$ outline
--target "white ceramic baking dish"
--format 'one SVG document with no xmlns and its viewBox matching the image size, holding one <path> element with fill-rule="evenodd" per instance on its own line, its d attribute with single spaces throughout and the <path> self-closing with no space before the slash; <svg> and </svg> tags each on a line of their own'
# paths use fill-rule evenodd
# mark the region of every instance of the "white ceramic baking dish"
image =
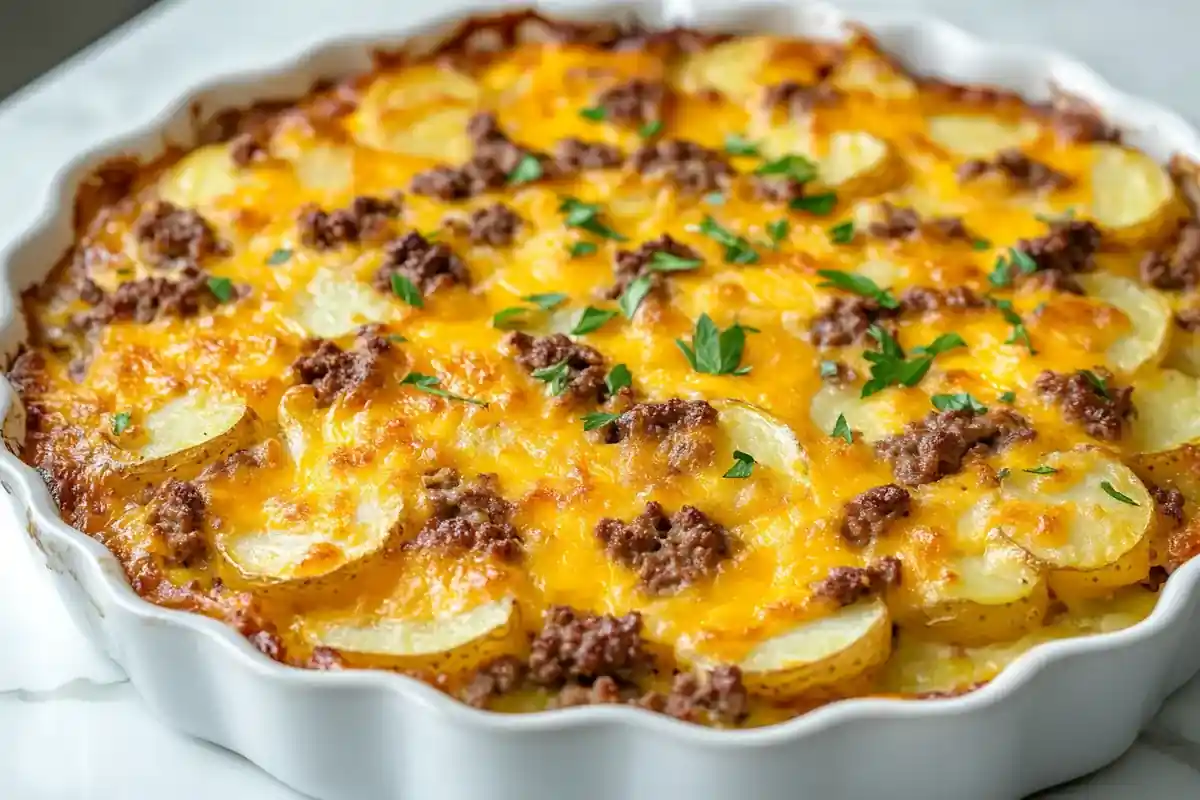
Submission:
<svg viewBox="0 0 1200 800">
<path fill-rule="evenodd" d="M 1167 695 L 1200 669 L 1200 558 L 1173 575 L 1149 619 L 1122 632 L 1044 644 L 1024 655 L 984 689 L 954 699 L 915 701 L 860 699 L 839 702 L 775 727 L 743 731 L 717 731 L 624 707 L 585 707 L 515 717 L 472 710 L 418 681 L 379 671 L 311 672 L 283 667 L 260 654 L 232 629 L 202 616 L 163 609 L 138 599 L 106 548 L 62 522 L 40 477 L 10 452 L 23 437 L 24 414 L 7 382 L 0 379 L 0 406 L 8 450 L 0 451 L 2 486 L 14 498 L 77 621 L 122 665 L 145 700 L 170 725 L 238 752 L 300 791 L 326 800 L 532 798 L 759 798 L 1008 800 L 1096 769 L 1124 752 Z M 391 46 L 411 35 L 442 35 L 472 8 L 449 0 L 442 23 L 406 30 L 403 3 L 396 4 L 396 27 L 370 42 L 344 42 L 265 66 L 261 74 L 223 76 L 182 96 L 157 119 L 117 141 L 100 142 L 61 169 L 48 206 L 21 243 L 0 243 L 0 346 L 10 359 L 27 335 L 16 294 L 43 278 L 70 242 L 72 200 L 81 177 L 114 153 L 154 157 L 166 141 L 188 143 L 198 116 L 257 100 L 299 95 L 316 79 L 368 69 L 371 45 Z M 1176 153 L 1200 160 L 1200 137 L 1176 115 L 1113 90 L 1088 68 L 1049 53 L 987 44 L 943 23 L 919 17 L 870 14 L 859 17 L 885 48 L 913 71 L 966 83 L 996 84 L 1044 100 L 1053 85 L 1090 100 L 1127 132 L 1128 141 L 1162 159 Z M 650 26 L 672 24 L 836 38 L 844 35 L 844 16 L 825 4 L 666 0 L 617 4 L 574 2 L 540 4 L 550 15 L 590 20 L 635 15 Z"/>
</svg>

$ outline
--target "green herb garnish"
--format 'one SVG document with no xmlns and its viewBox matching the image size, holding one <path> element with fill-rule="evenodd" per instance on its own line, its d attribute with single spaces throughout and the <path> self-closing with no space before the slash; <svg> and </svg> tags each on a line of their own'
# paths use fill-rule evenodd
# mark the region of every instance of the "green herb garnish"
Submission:
<svg viewBox="0 0 1200 800">
<path fill-rule="evenodd" d="M 756 462 L 753 456 L 736 449 L 733 454 L 735 460 L 733 465 L 721 477 L 735 479 L 744 479 L 749 477 Z"/>
<path fill-rule="evenodd" d="M 409 305 L 413 307 L 420 308 L 424 305 L 421 293 L 417 286 L 408 278 L 398 273 L 393 273 L 390 277 L 390 283 L 393 293 Z"/>
<path fill-rule="evenodd" d="M 624 242 L 626 238 L 600 222 L 598 218 L 601 210 L 599 204 L 585 203 L 571 196 L 563 199 L 558 208 L 559 212 L 566 214 L 564 222 L 567 226 L 581 229 L 602 237 Z"/>
<path fill-rule="evenodd" d="M 712 192 L 703 196 L 703 201 L 710 205 L 723 205 L 726 199 L 725 195 L 719 192 Z"/>
<path fill-rule="evenodd" d="M 836 270 L 822 269 L 817 272 L 818 276 L 826 280 L 818 286 L 823 287 L 832 287 L 873 299 L 883 308 L 894 309 L 899 307 L 899 302 L 892 294 L 890 290 L 881 288 L 869 277 L 853 273 Z"/>
<path fill-rule="evenodd" d="M 867 333 L 879 343 L 881 350 L 864 352 L 864 358 L 871 363 L 871 378 L 864 384 L 860 396 L 864 398 L 876 393 L 891 385 L 915 386 L 929 370 L 936 356 L 948 350 L 965 345 L 964 339 L 953 333 L 940 335 L 932 344 L 912 349 L 916 357 L 908 360 L 899 345 L 889 332 L 878 325 L 870 325 Z"/>
<path fill-rule="evenodd" d="M 778 250 L 779 245 L 788 235 L 790 226 L 786 219 L 782 219 L 768 223 L 766 229 L 771 241 L 773 249 Z"/>
<path fill-rule="evenodd" d="M 975 238 L 971 244 L 972 248 L 977 251 L 983 251 L 991 248 L 992 244 L 990 241 L 984 238 Z"/>
<path fill-rule="evenodd" d="M 642 125 L 638 131 L 638 135 L 642 138 L 650 138 L 656 135 L 662 130 L 663 124 L 661 120 L 651 120 Z"/>
<path fill-rule="evenodd" d="M 112 414 L 111 421 L 111 429 L 114 436 L 119 436 L 131 425 L 131 412 L 125 411 Z"/>
<path fill-rule="evenodd" d="M 617 311 L 588 306 L 581 313 L 570 333 L 574 335 L 583 335 L 595 331 L 617 315 Z"/>
<path fill-rule="evenodd" d="M 483 407 L 488 407 L 486 402 L 449 392 L 439 387 L 440 380 L 436 377 L 422 374 L 417 372 L 409 372 L 401 381 L 401 385 L 410 385 L 419 391 L 448 399 L 469 403 Z"/>
<path fill-rule="evenodd" d="M 570 370 L 567 359 L 563 360 L 551 366 L 532 371 L 531 376 L 535 379 L 547 383 L 551 396 L 559 396 L 565 391 L 570 381 Z"/>
<path fill-rule="evenodd" d="M 584 118 L 594 122 L 598 122 L 603 121 L 606 117 L 606 110 L 602 107 L 586 107 L 580 110 L 579 115 Z"/>
<path fill-rule="evenodd" d="M 598 247 L 595 243 L 586 241 L 580 241 L 572 244 L 568 249 L 569 255 L 573 258 L 577 258 L 593 254 L 598 251 Z"/>
<path fill-rule="evenodd" d="M 1124 504 L 1135 506 L 1141 506 L 1131 498 L 1115 489 L 1109 481 L 1102 481 L 1100 485 L 1103 490 L 1112 498 Z"/>
<path fill-rule="evenodd" d="M 847 244 L 853 241 L 855 234 L 855 226 L 853 221 L 848 220 L 831 227 L 828 232 L 831 241 L 836 244 Z"/>
<path fill-rule="evenodd" d="M 1106 399 L 1112 399 L 1106 379 L 1100 377 L 1090 370 L 1079 370 L 1080 374 L 1084 377 L 1093 388 L 1095 392 Z"/>
<path fill-rule="evenodd" d="M 725 229 L 710 216 L 706 215 L 699 227 L 699 232 L 709 237 L 725 248 L 724 258 L 727 263 L 740 264 L 749 264 L 756 263 L 759 257 L 748 240 Z"/>
<path fill-rule="evenodd" d="M 675 340 L 677 345 L 694 370 L 700 373 L 718 375 L 746 375 L 750 370 L 750 366 L 740 366 L 747 332 L 758 332 L 756 329 L 736 323 L 724 331 L 720 331 L 707 314 L 701 314 L 694 327 L 691 346 L 680 339 Z"/>
<path fill-rule="evenodd" d="M 1045 465 L 1040 465 L 1035 467 L 1022 470 L 1025 471 L 1024 472 L 1037 475 L 1046 475 L 1058 473 L 1058 469 Z"/>
<path fill-rule="evenodd" d="M 630 370 L 624 363 L 620 363 L 613 366 L 606 376 L 605 381 L 606 388 L 609 395 L 614 395 L 624 388 L 632 387 L 632 378 Z"/>
<path fill-rule="evenodd" d="M 1009 248 L 1006 255 L 1002 254 L 997 257 L 993 270 L 988 277 L 989 281 L 993 286 L 1002 287 L 1010 285 L 1014 277 L 1014 269 L 1024 274 L 1031 274 L 1037 271 L 1037 264 L 1028 254 L 1021 250 Z"/>
<path fill-rule="evenodd" d="M 789 208 L 800 211 L 805 211 L 815 215 L 822 216 L 830 214 L 838 201 L 835 193 L 829 192 L 821 194 L 796 198 L 789 202 Z"/>
<path fill-rule="evenodd" d="M 637 277 L 628 284 L 618 300 L 618 306 L 626 318 L 632 320 L 638 309 L 652 288 L 653 276 L 649 274 L 644 274 Z"/>
<path fill-rule="evenodd" d="M 651 256 L 649 266 L 653 271 L 664 272 L 687 271 L 700 267 L 703 262 L 699 259 L 692 259 L 681 257 L 665 251 L 660 250 L 654 252 Z"/>
<path fill-rule="evenodd" d="M 616 421 L 620 415 L 606 412 L 591 412 L 580 418 L 584 425 L 585 432 L 594 430 L 605 426 Z"/>
<path fill-rule="evenodd" d="M 1015 392 L 1011 391 L 1005 391 L 998 396 L 998 398 L 1002 403 L 1010 404 L 1014 402 L 1016 398 Z"/>
<path fill-rule="evenodd" d="M 291 257 L 293 253 L 292 249 L 282 248 L 277 248 L 268 256 L 265 262 L 267 265 L 276 266 L 287 262 Z"/>
<path fill-rule="evenodd" d="M 229 278 L 221 277 L 211 277 L 207 279 L 207 286 L 219 302 L 223 303 L 227 302 L 233 297 L 234 289 L 232 282 Z"/>
<path fill-rule="evenodd" d="M 512 329 L 520 326 L 524 319 L 525 314 L 530 310 L 528 308 L 518 306 L 505 308 L 495 313 L 492 318 L 492 326 L 498 329 Z"/>
<path fill-rule="evenodd" d="M 568 295 L 561 293 L 540 293 L 522 297 L 522 299 L 533 304 L 542 310 L 546 311 L 550 311 L 562 304 L 568 299 Z"/>
<path fill-rule="evenodd" d="M 738 156 L 759 156 L 758 146 L 741 135 L 731 133 L 726 135 L 725 140 L 725 151 L 731 155 Z"/>
<path fill-rule="evenodd" d="M 939 394 L 932 396 L 931 400 L 934 407 L 940 411 L 968 410 L 978 414 L 986 413 L 989 409 L 968 393 L 955 393 L 953 394 Z"/>
<path fill-rule="evenodd" d="M 522 157 L 508 177 L 508 185 L 519 185 L 535 181 L 543 176 L 543 169 L 541 163 L 535 155 L 527 153 Z"/>
<path fill-rule="evenodd" d="M 1006 322 L 1013 327 L 1011 334 L 1005 341 L 1006 344 L 1024 344 L 1032 356 L 1038 353 L 1033 346 L 1028 331 L 1021 317 L 1014 311 L 1012 302 L 1004 299 L 992 298 L 991 302 L 1001 313 Z"/>
<path fill-rule="evenodd" d="M 777 159 L 765 162 L 755 169 L 754 174 L 762 176 L 781 176 L 802 183 L 810 181 L 817 176 L 817 164 L 802 156 L 787 155 Z"/>
<path fill-rule="evenodd" d="M 819 374 L 823 379 L 834 378 L 839 374 L 839 367 L 837 362 L 830 360 L 822 360 L 819 364 Z"/>
<path fill-rule="evenodd" d="M 853 434 L 848 424 L 844 414 L 839 414 L 830 435 L 837 438 L 842 438 L 848 444 L 853 443 Z"/>
</svg>

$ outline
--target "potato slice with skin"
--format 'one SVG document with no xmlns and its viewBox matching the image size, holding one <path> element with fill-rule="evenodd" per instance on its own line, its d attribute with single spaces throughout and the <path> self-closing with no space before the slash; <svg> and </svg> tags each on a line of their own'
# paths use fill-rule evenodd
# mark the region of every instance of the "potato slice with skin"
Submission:
<svg viewBox="0 0 1200 800">
<path fill-rule="evenodd" d="M 721 400 L 712 402 L 719 412 L 718 424 L 729 440 L 733 448 L 752 455 L 757 463 L 770 469 L 780 475 L 804 485 L 809 484 L 807 457 L 802 447 L 790 427 L 764 410 L 738 400 Z"/>
<path fill-rule="evenodd" d="M 970 158 L 985 158 L 1007 148 L 1018 148 L 1039 136 L 1039 126 L 1033 121 L 1008 122 L 994 117 L 978 115 L 945 115 L 931 118 L 928 122 L 928 135 L 935 143 L 954 154 Z"/>
<path fill-rule="evenodd" d="M 1172 324 L 1172 311 L 1161 294 L 1130 279 L 1104 273 L 1095 273 L 1079 276 L 1080 283 L 1089 297 L 1116 307 L 1129 319 L 1130 330 L 1111 344 L 1107 352 L 1108 362 L 1118 370 L 1128 373 L 1135 372 L 1144 365 L 1154 365 L 1161 362 L 1166 352 Z"/>
<path fill-rule="evenodd" d="M 683 60 L 674 76 L 674 83 L 685 92 L 697 93 L 707 89 L 716 89 L 728 98 L 743 98 L 748 102 L 761 103 L 761 94 L 757 84 L 757 78 L 770 51 L 771 41 L 765 37 L 740 37 L 688 56 Z"/>
<path fill-rule="evenodd" d="M 363 324 L 388 322 L 395 314 L 395 305 L 365 283 L 341 276 L 332 270 L 322 268 L 317 271 L 303 293 L 297 293 L 293 318 L 309 335 L 321 338 L 337 338 L 352 333 Z"/>
<path fill-rule="evenodd" d="M 881 392 L 866 398 L 860 397 L 861 391 L 857 386 L 837 386 L 826 382 L 813 397 L 810 406 L 810 419 L 819 430 L 829 434 L 833 429 L 840 414 L 844 416 L 851 430 L 858 431 L 865 442 L 875 442 L 901 431 L 908 420 L 900 413 L 900 409 Z"/>
<path fill-rule="evenodd" d="M 1095 145 L 1095 159 L 1092 169 L 1092 200 L 1090 215 L 1106 231 L 1106 241 L 1130 244 L 1156 240 L 1168 234 L 1179 215 L 1181 203 L 1177 196 L 1174 184 L 1167 172 L 1147 155 L 1115 145 Z"/>
<path fill-rule="evenodd" d="M 903 176 L 902 166 L 888 143 L 863 131 L 844 131 L 833 134 L 827 142 L 825 153 L 819 159 L 817 182 L 823 186 L 835 189 L 840 196 L 871 195 L 882 193 L 897 184 Z"/>
<path fill-rule="evenodd" d="M 379 619 L 368 622 L 358 620 L 304 622 L 304 634 L 312 644 L 336 649 L 353 666 L 428 670 L 451 675 L 463 675 L 502 655 L 514 653 L 521 645 L 518 607 L 510 596 L 475 607 L 461 614 L 426 620 Z"/>
<path fill-rule="evenodd" d="M 916 86 L 912 79 L 902 73 L 889 63 L 879 56 L 862 53 L 852 53 L 840 62 L 828 80 L 834 87 L 846 91 L 864 92 L 878 98 L 891 99 L 909 99 L 916 95 Z"/>
<path fill-rule="evenodd" d="M 1157 453 L 1172 450 L 1189 443 L 1200 441 L 1200 380 L 1171 369 L 1162 369 L 1135 382 L 1134 402 L 1138 412 L 1131 424 L 1130 448 L 1137 453 Z"/>
<path fill-rule="evenodd" d="M 1109 586 L 1135 582 L 1145 577 L 1149 559 L 1136 554 L 1150 533 L 1154 505 L 1144 485 L 1128 467 L 1098 449 L 1089 448 L 1044 455 L 1040 465 L 1057 471 L 1050 474 L 1032 474 L 1024 470 L 1014 470 L 1002 483 L 999 502 L 990 509 L 987 521 L 1009 539 L 1052 569 L 1086 574 L 1104 569 L 1105 575 L 1093 574 L 1090 583 L 1104 583 Z M 1127 503 L 1111 495 L 1102 483 L 1129 499 Z"/>
<path fill-rule="evenodd" d="M 142 421 L 135 420 L 141 433 L 139 444 L 128 451 L 134 458 L 121 466 L 124 474 L 156 481 L 171 477 L 186 479 L 200 472 L 205 466 L 246 446 L 256 437 L 260 426 L 257 415 L 239 398 L 196 389 L 187 394 L 173 399 L 146 414 Z"/>
</svg>

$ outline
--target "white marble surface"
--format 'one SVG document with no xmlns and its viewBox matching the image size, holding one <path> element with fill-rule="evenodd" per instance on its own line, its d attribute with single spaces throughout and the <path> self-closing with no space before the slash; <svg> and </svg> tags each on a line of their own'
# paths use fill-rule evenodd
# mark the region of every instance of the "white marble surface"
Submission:
<svg viewBox="0 0 1200 800">
<path fill-rule="evenodd" d="M 7 509 L 0 518 L 0 670 L 0 797 L 24 800 L 141 799 L 167 795 L 180 800 L 239 798 L 294 800 L 299 797 L 235 755 L 172 732 L 151 719 L 117 669 L 93 651 L 70 626 L 39 574 L 40 567 Z M 204 79 L 206 58 L 218 49 L 250 65 L 267 52 L 281 56 L 327 37 L 385 30 L 412 16 L 436 11 L 436 5 L 392 0 L 174 0 L 0 106 L 0 143 L 27 142 L 27 146 L 0 148 L 0 169 L 6 187 L 0 194 L 0 245 L 36 215 L 54 171 L 116 120 L 148 120 L 171 101 L 143 79 L 148 70 L 168 70 L 185 81 Z M 1119 87 L 1172 106 L 1193 120 L 1200 119 L 1200 47 L 1194 47 L 1194 32 L 1200 24 L 1200 4 L 1193 0 L 1007 0 L 843 0 L 846 7 L 902 6 L 930 11 L 979 34 L 1006 41 L 1052 46 L 1086 61 Z M 1132 749 L 1109 769 L 1038 797 L 1124 800 L 1149 795 L 1166 800 L 1200 797 L 1200 682 L 1199 678 L 1174 696 Z M 1096 687 L 1098 701 L 1120 687 Z"/>
</svg>

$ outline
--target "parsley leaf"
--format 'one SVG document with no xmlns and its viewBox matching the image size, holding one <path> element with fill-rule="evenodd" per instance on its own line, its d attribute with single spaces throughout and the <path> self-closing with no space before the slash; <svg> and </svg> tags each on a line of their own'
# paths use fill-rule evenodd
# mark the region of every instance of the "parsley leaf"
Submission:
<svg viewBox="0 0 1200 800">
<path fill-rule="evenodd" d="M 817 176 L 817 164 L 802 156 L 792 155 L 787 155 L 777 159 L 766 162 L 755 169 L 754 174 L 764 176 L 782 176 L 801 183 L 809 182 Z"/>
<path fill-rule="evenodd" d="M 1038 352 L 1033 346 L 1027 329 L 1024 324 L 1022 318 L 1015 312 L 1011 301 L 992 297 L 991 302 L 1001 313 L 1007 323 L 1014 327 L 1008 339 L 1004 340 L 1006 344 L 1023 344 L 1028 348 L 1030 355 L 1034 355 Z"/>
<path fill-rule="evenodd" d="M 759 156 L 758 146 L 739 134 L 731 133 L 726 135 L 724 147 L 727 153 L 736 156 Z"/>
<path fill-rule="evenodd" d="M 594 430 L 605 426 L 616 421 L 620 415 L 606 412 L 591 412 L 580 418 L 584 425 L 585 432 Z"/>
<path fill-rule="evenodd" d="M 699 227 L 699 232 L 707 236 L 725 247 L 724 259 L 727 263 L 740 264 L 752 264 L 758 261 L 759 257 L 748 240 L 731 232 L 723 227 L 710 215 L 706 215 Z"/>
<path fill-rule="evenodd" d="M 1131 498 L 1115 489 L 1109 481 L 1102 481 L 1100 485 L 1103 490 L 1112 498 L 1124 504 L 1135 506 L 1141 506 Z"/>
<path fill-rule="evenodd" d="M 123 411 L 112 415 L 111 420 L 111 429 L 114 436 L 119 436 L 131 425 L 131 412 Z"/>
<path fill-rule="evenodd" d="M 830 360 L 822 360 L 819 364 L 819 376 L 825 379 L 837 377 L 839 371 L 839 367 L 837 362 Z"/>
<path fill-rule="evenodd" d="M 735 449 L 733 455 L 735 460 L 733 465 L 721 477 L 735 479 L 744 479 L 749 477 L 756 462 L 753 456 Z"/>
<path fill-rule="evenodd" d="M 772 247 L 777 250 L 780 244 L 788 235 L 790 226 L 786 219 L 782 219 L 768 223 L 766 229 L 772 243 Z"/>
<path fill-rule="evenodd" d="M 656 135 L 662 130 L 663 124 L 661 120 L 652 120 L 647 122 L 639 128 L 638 135 L 643 138 L 650 138 Z"/>
<path fill-rule="evenodd" d="M 577 258 L 593 254 L 597 251 L 598 247 L 595 243 L 586 241 L 580 241 L 572 244 L 568 249 L 569 255 L 573 258 Z"/>
<path fill-rule="evenodd" d="M 518 185 L 535 181 L 543 176 L 543 167 L 535 155 L 526 152 L 508 176 L 508 185 Z"/>
<path fill-rule="evenodd" d="M 843 414 L 839 414 L 830 435 L 834 437 L 842 438 L 845 442 L 849 444 L 853 443 L 853 433 L 849 427 L 846 419 Z"/>
<path fill-rule="evenodd" d="M 570 370 L 567 359 L 563 360 L 549 367 L 534 370 L 531 374 L 533 378 L 547 383 L 551 396 L 559 396 L 565 391 L 570 381 Z"/>
<path fill-rule="evenodd" d="M 685 258 L 660 250 L 652 254 L 650 260 L 650 268 L 655 271 L 664 272 L 686 271 L 696 269 L 702 265 L 702 260 Z"/>
<path fill-rule="evenodd" d="M 992 242 L 984 238 L 976 238 L 971 242 L 972 249 L 978 251 L 982 251 L 992 248 Z"/>
<path fill-rule="evenodd" d="M 1024 469 L 1023 471 L 1027 473 L 1039 475 L 1046 475 L 1058 473 L 1058 469 L 1045 465 L 1040 465 L 1036 467 Z"/>
<path fill-rule="evenodd" d="M 835 193 L 829 192 L 821 194 L 796 198 L 790 201 L 789 208 L 794 210 L 805 211 L 820 216 L 828 215 L 836 205 L 837 197 Z"/>
<path fill-rule="evenodd" d="M 287 262 L 293 254 L 292 249 L 282 248 L 276 248 L 267 258 L 265 262 L 267 265 L 276 266 Z"/>
<path fill-rule="evenodd" d="M 588 306 L 581 313 L 570 333 L 574 335 L 582 335 L 595 331 L 617 315 L 617 311 Z"/>
<path fill-rule="evenodd" d="M 1009 247 L 1007 254 L 998 255 L 993 270 L 988 277 L 989 281 L 993 286 L 1000 287 L 1011 285 L 1014 277 L 1014 268 L 1027 275 L 1037 271 L 1037 263 L 1024 251 Z"/>
<path fill-rule="evenodd" d="M 1002 468 L 996 472 L 996 479 L 1001 480 L 1007 478 L 1010 473 L 1010 469 L 1006 467 Z"/>
<path fill-rule="evenodd" d="M 522 297 L 522 299 L 535 305 L 545 311 L 550 311 L 562 304 L 569 298 L 565 293 L 542 293 L 540 294 L 534 294 Z"/>
<path fill-rule="evenodd" d="M 643 274 L 631 281 L 618 299 L 618 306 L 626 318 L 632 320 L 638 309 L 652 288 L 653 277 L 649 274 Z"/>
<path fill-rule="evenodd" d="M 1016 398 L 1015 392 L 1011 391 L 1005 391 L 998 396 L 998 398 L 1002 403 L 1010 404 L 1014 402 Z"/>
<path fill-rule="evenodd" d="M 580 110 L 579 115 L 584 118 L 594 122 L 598 122 L 603 121 L 606 117 L 606 110 L 602 107 L 586 107 Z"/>
<path fill-rule="evenodd" d="M 389 342 L 396 343 L 404 343 L 408 341 L 407 338 L 400 334 L 388 334 L 386 338 L 387 338 Z"/>
<path fill-rule="evenodd" d="M 952 394 L 941 394 L 933 395 L 931 399 L 933 406 L 940 411 L 969 410 L 978 414 L 986 413 L 988 409 L 971 395 L 967 393 L 956 393 Z"/>
<path fill-rule="evenodd" d="M 959 334 L 953 332 L 939 335 L 931 344 L 923 346 L 918 346 L 913 348 L 913 353 L 920 355 L 936 356 L 948 350 L 958 347 L 965 347 L 966 343 Z"/>
<path fill-rule="evenodd" d="M 530 310 L 524 307 L 517 306 L 505 308 L 495 313 L 492 318 L 492 326 L 498 329 L 512 329 L 518 327 L 525 321 L 523 317 Z"/>
<path fill-rule="evenodd" d="M 831 227 L 828 232 L 832 242 L 836 244 L 847 244 L 853 241 L 855 234 L 854 221 L 848 220 Z"/>
<path fill-rule="evenodd" d="M 632 386 L 632 379 L 631 372 L 624 363 L 620 363 L 613 366 L 605 378 L 605 385 L 609 395 L 615 395 L 619 390 Z"/>
<path fill-rule="evenodd" d="M 220 303 L 228 302 L 233 296 L 234 290 L 232 282 L 229 278 L 221 277 L 211 277 L 207 279 L 207 286 Z"/>
<path fill-rule="evenodd" d="M 833 287 L 876 300 L 883 308 L 894 309 L 899 307 L 899 302 L 891 293 L 890 289 L 882 289 L 869 277 L 853 273 L 836 270 L 823 269 L 818 271 L 818 275 L 826 280 L 818 286 L 822 287 Z"/>
<path fill-rule="evenodd" d="M 410 371 L 401 381 L 401 385 L 411 385 L 419 391 L 448 399 L 469 403 L 483 407 L 487 407 L 487 402 L 455 394 L 439 388 L 440 378 Z"/>
<path fill-rule="evenodd" d="M 703 196 L 703 200 L 710 205 L 723 205 L 726 199 L 724 194 L 717 192 L 713 192 Z"/>
<path fill-rule="evenodd" d="M 1080 370 L 1080 374 L 1089 382 L 1097 394 L 1106 399 L 1112 399 L 1106 380 L 1089 370 Z"/>
<path fill-rule="evenodd" d="M 418 288 L 406 277 L 397 273 L 393 273 L 390 278 L 391 287 L 394 294 L 403 300 L 409 305 L 418 308 L 424 307 L 423 298 Z"/>
<path fill-rule="evenodd" d="M 585 203 L 573 197 L 567 197 L 560 203 L 558 211 L 566 214 L 564 222 L 569 227 L 576 227 L 602 237 L 625 242 L 626 237 L 614 231 L 599 221 L 600 205 L 591 203 Z"/>
<path fill-rule="evenodd" d="M 719 329 L 707 314 L 701 314 L 694 327 L 691 346 L 680 339 L 675 340 L 677 345 L 694 370 L 700 373 L 718 375 L 746 375 L 750 370 L 749 366 L 739 367 L 745 344 L 745 333 L 758 331 L 756 329 L 736 323 L 724 331 Z"/>
<path fill-rule="evenodd" d="M 916 358 L 906 359 L 903 351 L 890 333 L 878 325 L 873 324 L 868 329 L 868 334 L 880 344 L 880 351 L 866 351 L 863 356 L 870 363 L 871 378 L 864 384 L 860 396 L 864 398 L 893 385 L 914 386 L 923 378 L 930 368 L 936 356 L 948 350 L 965 345 L 965 341 L 956 333 L 943 334 L 929 345 L 913 348 Z"/>
</svg>

